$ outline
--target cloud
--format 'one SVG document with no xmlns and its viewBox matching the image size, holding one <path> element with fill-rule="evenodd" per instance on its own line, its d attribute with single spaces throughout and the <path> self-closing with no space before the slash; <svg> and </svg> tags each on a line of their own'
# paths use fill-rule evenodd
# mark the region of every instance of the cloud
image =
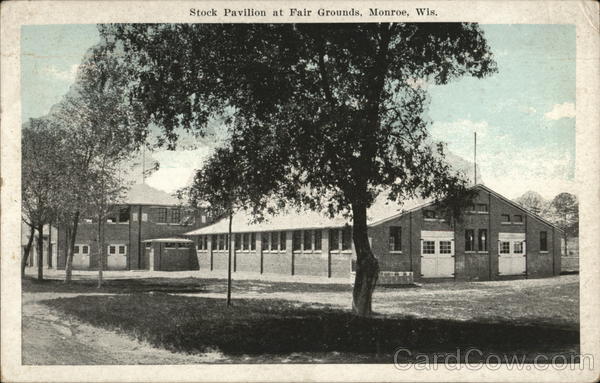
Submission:
<svg viewBox="0 0 600 383">
<path fill-rule="evenodd" d="M 545 113 L 544 116 L 547 120 L 558 120 L 564 118 L 574 118 L 576 114 L 575 104 L 570 102 L 566 102 L 562 104 L 555 104 L 550 112 Z"/>
<path fill-rule="evenodd" d="M 62 70 L 53 65 L 49 66 L 45 66 L 40 70 L 40 74 L 51 77 L 58 80 L 71 82 L 75 80 L 77 72 L 79 65 L 77 64 L 73 64 L 66 70 Z"/>
</svg>

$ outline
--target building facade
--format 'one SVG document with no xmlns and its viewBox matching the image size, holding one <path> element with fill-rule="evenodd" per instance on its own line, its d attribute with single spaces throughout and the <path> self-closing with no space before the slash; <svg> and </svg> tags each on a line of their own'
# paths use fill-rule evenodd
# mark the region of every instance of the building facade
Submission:
<svg viewBox="0 0 600 383">
<path fill-rule="evenodd" d="M 193 229 L 208 225 L 211 219 L 209 212 L 185 207 L 174 197 L 143 184 L 139 184 L 132 187 L 124 203 L 113 208 L 104 225 L 104 243 L 106 248 L 103 266 L 105 270 L 136 270 L 149 268 L 144 241 L 151 239 L 176 236 Z M 98 219 L 83 218 L 78 227 L 73 257 L 73 270 L 97 270 L 99 258 L 98 231 Z M 58 258 L 56 264 L 59 269 L 64 269 L 66 264 L 66 255 L 67 241 L 65 228 L 58 227 Z M 190 264 L 188 269 L 193 269 L 194 260 Z"/>
<path fill-rule="evenodd" d="M 507 278 L 549 277 L 561 273 L 560 231 L 547 221 L 482 185 L 476 185 L 477 195 L 472 205 L 459 221 L 442 218 L 431 202 L 369 222 L 369 238 L 373 253 L 378 259 L 382 271 L 394 273 L 412 273 L 415 280 L 442 279 L 467 280 L 493 280 Z M 185 234 L 194 241 L 200 270 L 226 270 L 229 246 L 233 247 L 233 271 L 336 277 L 350 277 L 356 257 L 352 241 L 351 227 L 338 218 L 329 220 L 312 215 L 279 216 L 269 223 L 248 224 L 246 220 L 235 217 L 232 238 L 228 238 L 226 219 Z"/>
</svg>

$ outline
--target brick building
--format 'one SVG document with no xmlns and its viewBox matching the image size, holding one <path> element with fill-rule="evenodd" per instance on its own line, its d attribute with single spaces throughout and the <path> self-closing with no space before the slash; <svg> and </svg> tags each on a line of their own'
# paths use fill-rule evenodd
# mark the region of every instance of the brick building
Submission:
<svg viewBox="0 0 600 383">
<path fill-rule="evenodd" d="M 124 270 L 149 269 L 148 260 L 145 254 L 146 240 L 158 238 L 177 236 L 183 233 L 209 224 L 211 218 L 208 212 L 184 207 L 175 197 L 144 184 L 136 184 L 130 189 L 127 197 L 123 203 L 114 207 L 104 226 L 106 253 L 104 264 L 105 270 Z M 97 269 L 98 262 L 97 219 L 83 218 L 79 225 L 75 242 L 75 249 L 73 257 L 73 269 L 78 270 L 92 270 Z M 58 232 L 58 258 L 56 264 L 59 269 L 64 269 L 66 261 L 66 231 L 59 227 Z M 194 269 L 195 259 L 188 264 L 188 269 Z"/>
<path fill-rule="evenodd" d="M 425 279 L 488 280 L 521 277 L 546 277 L 560 274 L 561 267 L 559 229 L 544 219 L 526 210 L 483 185 L 476 185 L 474 189 L 478 192 L 473 204 L 460 221 L 448 221 L 441 217 L 433 204 L 426 201 L 410 201 L 399 212 L 384 203 L 369 210 L 369 237 L 373 252 L 379 261 L 383 274 L 413 274 L 415 280 Z M 356 256 L 353 247 L 350 225 L 341 217 L 329 219 L 311 211 L 273 217 L 266 222 L 251 224 L 248 216 L 237 214 L 233 220 L 231 241 L 227 236 L 229 220 L 223 219 L 207 226 L 187 232 L 186 236 L 195 242 L 199 268 L 203 270 L 223 270 L 227 269 L 228 247 L 233 246 L 233 271 L 336 277 L 350 276 Z"/>
</svg>

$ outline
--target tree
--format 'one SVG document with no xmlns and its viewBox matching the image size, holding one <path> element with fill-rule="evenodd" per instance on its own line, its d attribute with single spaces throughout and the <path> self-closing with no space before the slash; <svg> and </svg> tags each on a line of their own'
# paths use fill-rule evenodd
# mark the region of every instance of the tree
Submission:
<svg viewBox="0 0 600 383">
<path fill-rule="evenodd" d="M 43 280 L 43 227 L 53 222 L 63 205 L 63 201 L 60 197 L 60 189 L 66 173 L 62 163 L 62 141 L 64 137 L 64 132 L 54 126 L 46 118 L 32 119 L 22 128 L 22 160 L 21 164 L 22 174 L 22 187 L 21 191 L 22 203 L 22 219 L 30 228 L 30 236 L 21 263 L 21 272 L 23 276 L 36 229 L 38 233 L 37 247 L 38 259 L 38 279 Z"/>
<path fill-rule="evenodd" d="M 528 191 L 514 201 L 518 203 L 518 204 L 538 215 L 543 216 L 547 215 L 549 206 L 549 204 L 539 193 L 532 191 Z"/>
<path fill-rule="evenodd" d="M 579 221 L 578 210 L 578 201 L 576 195 L 564 192 L 559 194 L 552 200 L 550 208 L 551 219 L 562 231 L 562 237 L 564 244 L 564 254 L 568 256 L 568 239 L 574 237 L 578 236 Z"/>
<path fill-rule="evenodd" d="M 332 214 L 344 213 L 352 216 L 354 243 L 357 255 L 356 277 L 353 294 L 353 309 L 357 315 L 370 315 L 372 294 L 377 280 L 378 264 L 370 248 L 367 233 L 367 209 L 384 189 L 393 201 L 415 196 L 436 198 L 441 201 L 450 195 L 452 211 L 458 212 L 467 199 L 466 181 L 445 163 L 442 147 L 427 145 L 427 90 L 418 84 L 423 81 L 440 85 L 467 74 L 480 78 L 497 70 L 482 30 L 475 24 L 386 24 L 364 24 L 216 24 L 106 25 L 100 27 L 101 36 L 121 58 L 123 74 L 130 79 L 124 91 L 131 101 L 142 105 L 151 122 L 161 127 L 167 140 L 176 140 L 178 127 L 202 132 L 211 118 L 233 109 L 233 118 L 226 120 L 236 133 L 232 140 L 238 147 L 236 154 L 249 164 L 249 178 L 244 181 L 246 186 L 265 181 L 269 186 L 261 202 L 254 206 L 255 213 L 275 198 L 280 209 L 287 202 Z"/>
<path fill-rule="evenodd" d="M 68 207 L 62 211 L 61 219 L 67 228 L 68 245 L 66 254 L 65 283 L 71 280 L 72 261 L 79 220 L 82 214 L 92 215 L 98 218 L 98 287 L 102 284 L 105 253 L 104 238 L 104 226 L 107 214 L 114 204 L 118 203 L 125 188 L 121 165 L 132 157 L 146 135 L 134 139 L 140 131 L 129 116 L 136 111 L 131 104 L 126 104 L 117 85 L 120 79 L 115 60 L 111 59 L 109 52 L 102 43 L 89 50 L 79 68 L 76 81 L 62 101 L 51 110 L 52 122 L 68 131 L 66 144 L 70 149 L 65 158 L 65 165 L 69 170 L 70 177 L 65 185 L 63 195 L 69 202 Z"/>
</svg>

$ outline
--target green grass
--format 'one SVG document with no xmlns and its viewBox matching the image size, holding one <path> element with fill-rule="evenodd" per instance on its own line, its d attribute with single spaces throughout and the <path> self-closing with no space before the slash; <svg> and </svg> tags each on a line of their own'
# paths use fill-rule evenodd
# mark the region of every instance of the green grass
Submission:
<svg viewBox="0 0 600 383">
<path fill-rule="evenodd" d="M 42 303 L 96 326 L 119 331 L 156 346 L 179 352 L 196 353 L 218 350 L 227 355 L 237 356 L 244 355 L 257 356 L 302 353 L 325 355 L 343 354 L 343 363 L 366 362 L 392 363 L 394 351 L 399 347 L 409 348 L 415 352 L 440 353 L 475 347 L 485 352 L 522 353 L 529 355 L 578 352 L 579 331 L 546 325 L 516 324 L 509 321 L 480 322 L 404 317 L 377 316 L 372 318 L 357 318 L 349 311 L 279 300 L 234 300 L 234 307 L 226 308 L 224 300 L 170 295 L 164 293 L 108 295 L 91 295 L 47 300 Z M 322 361 L 331 362 L 336 360 L 326 357 Z"/>
</svg>

